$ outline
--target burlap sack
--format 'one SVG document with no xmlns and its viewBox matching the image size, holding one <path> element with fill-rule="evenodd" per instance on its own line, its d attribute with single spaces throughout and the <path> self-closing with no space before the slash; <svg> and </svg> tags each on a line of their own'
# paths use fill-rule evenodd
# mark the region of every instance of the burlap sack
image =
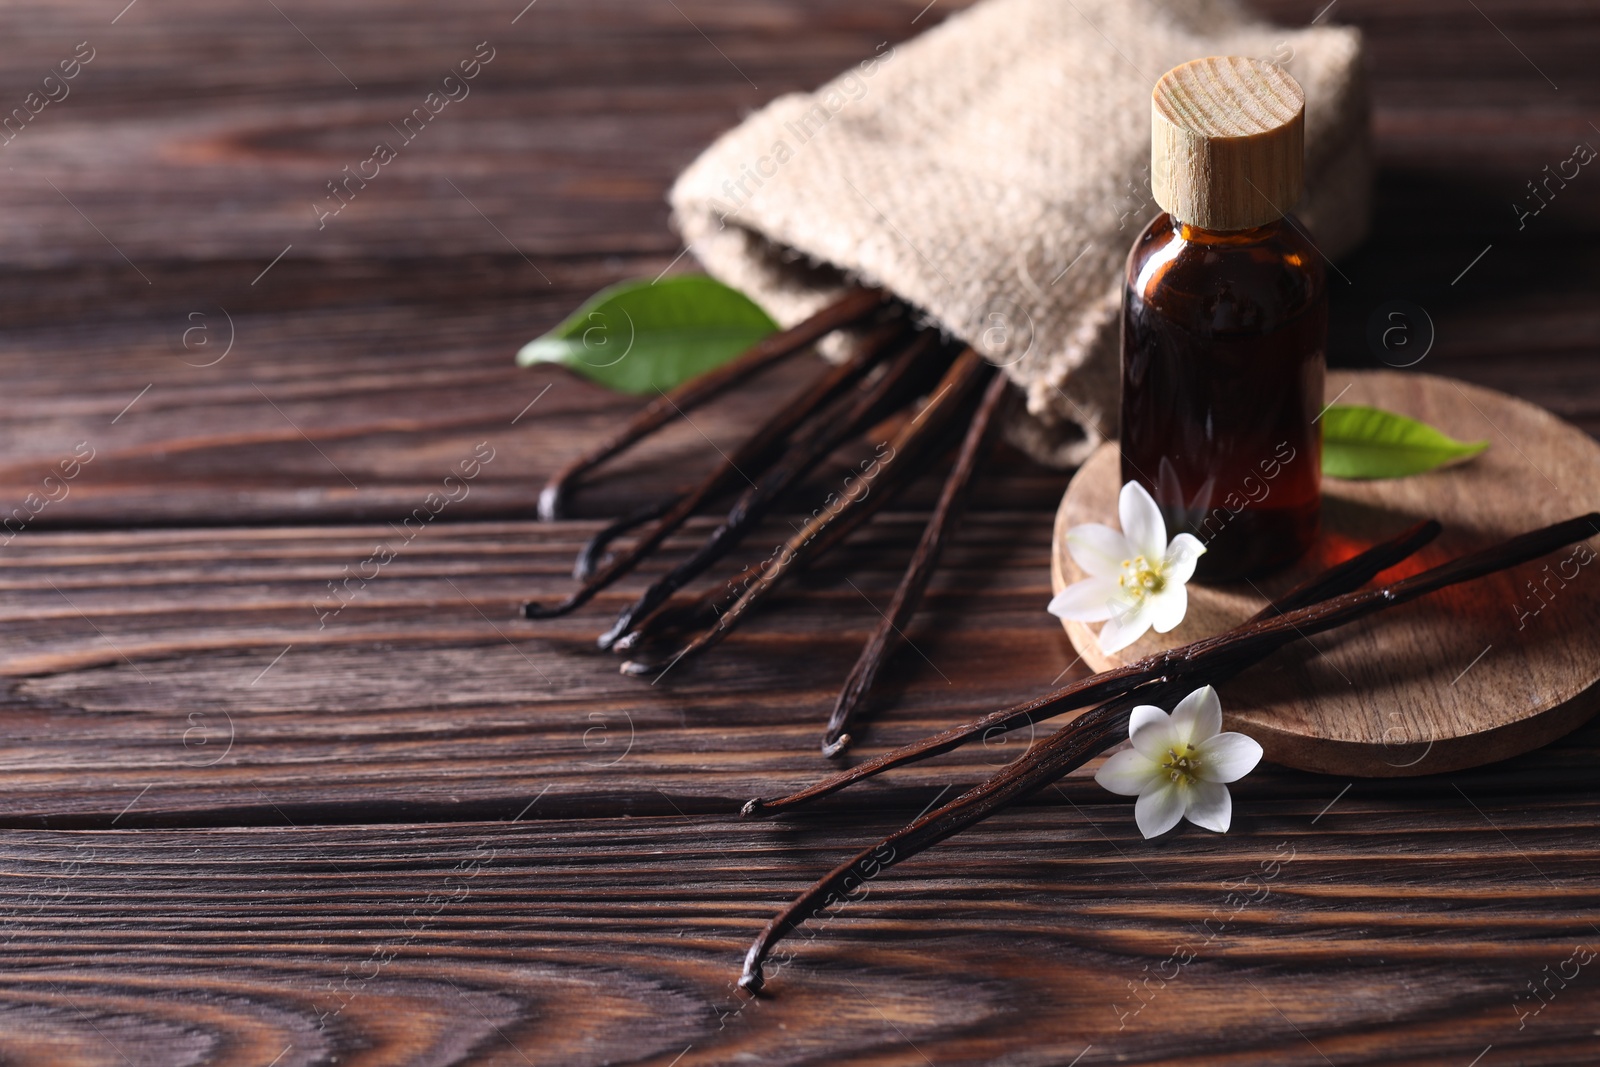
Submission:
<svg viewBox="0 0 1600 1067">
<path fill-rule="evenodd" d="M 1029 417 L 1011 436 L 1044 462 L 1073 465 L 1116 429 L 1120 276 L 1131 241 L 1158 210 L 1149 197 L 1150 91 L 1157 77 L 1180 62 L 1209 55 L 1236 54 L 1280 62 L 1306 89 L 1306 193 L 1295 211 L 1325 255 L 1336 257 L 1359 242 L 1367 224 L 1371 163 L 1359 35 L 1348 28 L 1282 29 L 1254 21 L 1230 0 L 985 0 L 905 45 L 884 47 L 815 93 L 780 97 L 723 136 L 680 176 L 670 196 L 681 232 L 708 272 L 752 296 L 785 326 L 803 319 L 857 280 L 886 287 L 1004 367 L 1027 394 Z"/>
</svg>

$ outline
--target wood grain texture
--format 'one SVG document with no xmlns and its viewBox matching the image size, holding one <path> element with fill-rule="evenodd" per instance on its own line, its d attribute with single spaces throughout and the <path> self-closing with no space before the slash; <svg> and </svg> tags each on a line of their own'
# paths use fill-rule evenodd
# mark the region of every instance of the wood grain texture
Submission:
<svg viewBox="0 0 1600 1067">
<path fill-rule="evenodd" d="M 1275 762 L 1324 773 L 1384 777 L 1433 773 L 1489 763 L 1545 745 L 1600 710 L 1600 593 L 1584 579 L 1597 554 L 1591 541 L 1515 569 L 1427 598 L 1419 605 L 1310 639 L 1220 687 L 1229 723 L 1258 739 Z M 1494 442 L 1471 461 L 1410 478 L 1368 481 L 1324 480 L 1322 533 L 1308 556 L 1281 572 L 1255 582 L 1189 586 L 1189 612 L 1170 634 L 1150 633 L 1120 653 L 1102 654 L 1092 625 L 1062 621 L 1088 665 L 1100 671 L 1240 626 L 1273 598 L 1336 562 L 1424 518 L 1438 519 L 1446 532 L 1388 578 L 1400 578 L 1545 524 L 1600 508 L 1600 444 L 1533 405 L 1480 387 L 1417 373 L 1367 371 L 1330 374 L 1326 396 L 1346 404 L 1377 406 L 1419 419 L 1458 439 Z M 1116 444 L 1108 442 L 1086 463 L 1064 495 L 1056 519 L 1051 573 L 1056 592 L 1086 576 L 1065 548 L 1069 529 L 1115 515 L 1120 478 Z M 1270 478 L 1231 490 L 1243 498 L 1271 500 Z"/>
<path fill-rule="evenodd" d="M 1182 222 L 1214 230 L 1244 230 L 1273 222 L 1299 200 L 1303 187 L 1305 93 L 1297 81 L 1273 62 L 1237 56 L 1214 56 L 1185 62 L 1162 75 L 1152 90 L 1151 197 L 1161 208 Z"/>
<path fill-rule="evenodd" d="M 592 611 L 537 625 L 514 617 L 521 593 L 567 588 L 566 566 L 585 532 L 583 524 L 459 524 L 423 533 L 331 615 L 327 584 L 395 538 L 387 527 L 34 535 L 5 571 L 0 615 L 0 825 L 70 827 L 273 824 L 279 808 L 300 824 L 510 816 L 547 788 L 543 805 L 567 816 L 734 812 L 748 797 L 800 789 L 832 766 L 816 756 L 815 739 L 838 688 L 889 602 L 925 516 L 888 512 L 856 535 L 836 559 L 740 628 L 715 655 L 655 680 L 621 677 L 615 656 L 593 650 L 593 637 L 622 605 L 693 546 L 690 535 L 669 542 L 669 553 L 606 594 Z M 1041 610 L 1049 595 L 1050 517 L 970 516 L 946 551 L 907 637 L 913 645 L 889 661 L 856 760 L 1047 690 L 1057 678 L 1086 671 L 1057 622 Z M 997 736 L 827 803 L 837 813 L 888 802 L 920 808 L 945 788 L 978 782 L 1051 727 Z M 1587 787 L 1600 738 L 1589 730 L 1560 746 L 1476 772 L 1495 791 Z M 1324 788 L 1286 771 L 1265 776 L 1288 796 Z M 1413 788 L 1438 795 L 1440 783 L 1426 778 Z"/>
<path fill-rule="evenodd" d="M 739 953 L 771 911 L 851 848 L 885 834 L 1028 743 L 1026 733 L 913 768 L 796 821 L 747 826 L 729 815 L 747 796 L 802 786 L 820 772 L 814 737 L 837 687 L 886 604 L 940 483 L 934 474 L 702 665 L 653 685 L 620 677 L 589 642 L 653 569 L 581 617 L 536 629 L 511 617 L 520 599 L 566 592 L 571 555 L 601 520 L 694 477 L 816 370 L 806 358 L 709 407 L 585 485 L 571 523 L 529 523 L 541 481 L 635 412 L 636 404 L 573 378 L 515 369 L 511 354 L 604 284 L 667 270 L 680 250 L 663 199 L 676 171 L 751 107 L 826 78 L 963 6 L 961 0 L 740 0 L 343 3 L 31 0 L 0 10 L 0 106 L 13 107 L 81 40 L 98 50 L 71 90 L 5 149 L 0 178 L 0 517 L 11 513 L 81 441 L 96 451 L 77 479 L 0 549 L 0 926 L 0 1062 L 28 1067 L 343 1064 L 1059 1063 L 1406 1064 L 1587 1064 L 1595 1061 L 1593 965 L 1563 985 L 1548 975 L 1596 937 L 1594 724 L 1543 750 L 1467 773 L 1371 783 L 1265 768 L 1239 785 L 1236 831 L 1138 844 L 1127 807 L 1081 777 L 904 867 L 804 943 L 761 1002 L 730 1015 Z M 1519 231 L 1511 202 L 1592 131 L 1600 24 L 1569 0 L 1343 0 L 1323 17 L 1361 25 L 1372 57 L 1378 180 L 1374 236 L 1331 281 L 1334 364 L 1379 365 L 1365 331 L 1385 303 L 1404 298 L 1432 316 L 1425 369 L 1500 388 L 1599 432 L 1600 186 L 1575 181 Z M 985 479 L 908 635 L 916 646 L 893 659 L 859 757 L 1044 688 L 1083 665 L 1047 615 L 1050 520 L 1065 478 L 1004 453 Z M 320 231 L 310 203 L 483 40 L 497 51 L 472 90 Z M 485 441 L 497 458 L 325 628 L 312 607 Z M 1130 988 L 1207 933 L 1227 925 L 1138 1016 Z M 769 528 L 772 544 L 845 476 L 843 454 Z M 1304 25 L 1326 0 L 1269 0 L 1262 11 Z M 1260 874 L 1286 841 L 1296 857 L 1262 890 Z M 500 852 L 458 893 L 483 841 Z M 692 546 L 674 539 L 661 569 Z"/>
<path fill-rule="evenodd" d="M 513 26 L 501 6 L 478 0 L 443 11 L 421 3 L 279 6 L 362 86 L 354 92 L 271 6 L 137 4 L 113 26 L 91 0 L 9 6 L 0 87 L 17 98 L 86 35 L 99 51 L 62 105 L 52 105 L 4 152 L 0 322 L 0 514 L 9 513 L 79 440 L 98 450 L 72 497 L 41 512 L 33 526 L 330 522 L 400 517 L 464 448 L 492 433 L 518 462 L 494 471 L 462 511 L 504 519 L 530 515 L 521 479 L 536 483 L 631 414 L 637 405 L 576 379 L 516 369 L 510 356 L 603 284 L 664 270 L 680 250 L 666 222 L 665 191 L 677 169 L 750 106 L 786 90 L 813 87 L 886 40 L 900 40 L 960 4 L 943 0 L 912 25 L 925 3 L 679 3 L 694 25 L 666 4 L 542 0 Z M 1410 300 L 1431 315 L 1437 340 L 1420 368 L 1476 381 L 1540 403 L 1592 433 L 1600 430 L 1600 393 L 1583 386 L 1600 326 L 1592 295 L 1600 283 L 1600 195 L 1575 182 L 1520 232 L 1510 205 L 1532 178 L 1594 133 L 1573 101 L 1599 90 L 1591 62 L 1600 31 L 1566 5 L 1479 4 L 1495 25 L 1461 4 L 1345 0 L 1331 14 L 1364 27 L 1373 58 L 1375 133 L 1380 169 L 1373 236 L 1331 282 L 1334 363 L 1380 365 L 1365 336 L 1373 313 L 1392 299 Z M 457 107 L 320 232 L 309 208 L 313 195 L 412 105 L 440 71 L 485 36 L 506 45 Z M 618 513 L 706 446 L 686 427 L 652 454 L 627 458 L 578 503 L 585 518 Z M 715 442 L 746 424 L 739 404 L 722 404 L 700 424 Z M 1306 23 L 1320 6 L 1283 0 L 1263 10 L 1288 23 Z M 1568 94 L 1555 93 L 1493 27 L 1500 25 Z M 53 188 L 52 182 L 151 279 L 148 285 Z M 1060 485 L 1035 474 L 1026 491 L 1053 507 Z M 760 88 L 756 90 L 693 28 L 699 25 Z M 509 421 L 551 382 L 554 388 L 514 427 Z M 493 227 L 442 179 L 447 177 L 493 221 Z M 1450 284 L 1489 243 L 1495 247 L 1454 285 Z"/>
<path fill-rule="evenodd" d="M 833 695 L 886 607 L 925 519 L 920 513 L 889 513 L 868 526 L 800 586 L 781 594 L 712 656 L 654 680 L 619 676 L 618 657 L 593 649 L 593 638 L 642 588 L 687 554 L 712 521 L 698 521 L 660 556 L 572 617 L 535 623 L 515 617 L 523 595 L 554 596 L 572 585 L 566 569 L 592 524 L 452 524 L 429 529 L 407 545 L 389 527 L 36 535 L 15 545 L 0 593 L 0 669 L 10 713 L 0 719 L 6 787 L 17 790 L 0 818 L 114 816 L 147 784 L 156 783 L 125 818 L 183 811 L 188 818 L 226 819 L 218 809 L 323 806 L 515 809 L 545 786 L 571 811 L 727 810 L 780 782 L 799 786 L 824 767 L 814 745 Z M 930 587 L 924 610 L 905 633 L 915 647 L 892 659 L 880 693 L 884 718 L 863 737 L 864 752 L 913 739 L 940 725 L 1047 687 L 1077 657 L 1040 607 L 1048 598 L 1048 516 L 998 515 L 966 522 Z M 373 580 L 352 582 L 343 608 L 328 587 L 372 558 L 379 543 L 398 552 Z M 966 756 L 959 764 L 970 781 L 1027 742 L 1013 736 Z M 760 559 L 790 531 L 774 523 L 753 540 L 748 554 Z"/>
<path fill-rule="evenodd" d="M 1500 800 L 1466 791 L 1428 814 L 1329 780 L 1307 801 L 1244 804 L 1226 841 L 1192 829 L 1153 847 L 1140 842 L 1125 804 L 1051 803 L 1006 814 L 892 872 L 797 941 L 758 1002 L 737 996 L 731 983 L 747 937 L 778 902 L 841 854 L 839 837 L 867 841 L 894 824 L 882 812 L 842 827 L 837 821 L 752 824 L 728 818 L 542 819 L 537 806 L 519 822 L 349 828 L 7 834 L 0 851 L 7 962 L 0 970 L 0 1051 L 7 1063 L 253 1066 L 334 1064 L 815 1064 L 1160 1063 L 1311 1065 L 1373 1063 L 1460 1067 L 1492 1044 L 1502 1062 L 1587 1063 L 1600 993 L 1594 966 L 1561 968 L 1579 945 L 1593 950 L 1600 883 L 1587 851 L 1600 797 Z M 1545 966 L 1577 976 L 1534 999 Z M 661 892 L 688 878 L 694 893 Z"/>
</svg>

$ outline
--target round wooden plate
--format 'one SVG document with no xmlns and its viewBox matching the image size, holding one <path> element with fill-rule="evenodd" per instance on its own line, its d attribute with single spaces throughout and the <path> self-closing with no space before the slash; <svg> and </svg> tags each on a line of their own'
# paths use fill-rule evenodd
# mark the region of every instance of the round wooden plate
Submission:
<svg viewBox="0 0 1600 1067">
<path fill-rule="evenodd" d="M 1218 688 L 1228 726 L 1255 737 L 1273 762 L 1316 772 L 1379 777 L 1425 774 L 1485 764 L 1540 747 L 1579 726 L 1600 706 L 1600 555 L 1593 540 L 1513 570 L 1452 588 L 1352 625 L 1300 641 Z M 1189 611 L 1182 624 L 1169 634 L 1149 633 L 1131 647 L 1109 658 L 1100 652 L 1093 627 L 1067 621 L 1066 631 L 1086 662 L 1099 671 L 1230 628 L 1303 579 L 1427 517 L 1438 518 L 1445 533 L 1383 579 L 1401 577 L 1538 526 L 1600 509 L 1600 443 L 1539 407 L 1494 391 L 1446 378 L 1394 371 L 1329 372 L 1327 396 L 1346 404 L 1369 404 L 1424 420 L 1460 440 L 1490 440 L 1489 449 L 1463 464 L 1404 479 L 1373 481 L 1324 480 L 1323 531 L 1311 554 L 1288 570 L 1252 584 L 1190 587 Z M 1083 522 L 1115 523 L 1119 470 L 1117 446 L 1103 445 L 1074 477 L 1057 511 L 1052 574 L 1056 591 L 1084 576 L 1064 549 L 1065 531 Z"/>
</svg>

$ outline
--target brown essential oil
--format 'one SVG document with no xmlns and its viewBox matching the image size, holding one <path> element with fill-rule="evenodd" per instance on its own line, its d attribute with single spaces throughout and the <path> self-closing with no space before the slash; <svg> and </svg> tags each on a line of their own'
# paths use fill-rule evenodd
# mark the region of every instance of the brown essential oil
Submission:
<svg viewBox="0 0 1600 1067">
<path fill-rule="evenodd" d="M 1321 257 L 1297 223 L 1278 210 L 1299 198 L 1304 99 L 1293 79 L 1273 65 L 1234 57 L 1188 63 L 1164 75 L 1154 93 L 1152 188 L 1164 211 L 1137 239 L 1126 263 L 1122 329 L 1121 478 L 1143 484 L 1161 508 L 1171 537 L 1185 530 L 1207 544 L 1195 573 L 1201 580 L 1224 581 L 1260 576 L 1301 556 L 1316 538 L 1320 507 L 1320 433 L 1327 325 L 1326 289 Z"/>
</svg>

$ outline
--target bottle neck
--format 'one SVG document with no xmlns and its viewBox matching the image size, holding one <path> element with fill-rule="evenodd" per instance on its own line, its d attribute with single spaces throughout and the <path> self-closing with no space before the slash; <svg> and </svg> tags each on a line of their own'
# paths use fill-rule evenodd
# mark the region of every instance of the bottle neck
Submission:
<svg viewBox="0 0 1600 1067">
<path fill-rule="evenodd" d="M 1272 238 L 1283 228 L 1285 220 L 1281 217 L 1258 226 L 1239 230 L 1210 230 L 1172 218 L 1173 228 L 1184 242 L 1205 245 L 1240 245 L 1256 243 Z"/>
</svg>

